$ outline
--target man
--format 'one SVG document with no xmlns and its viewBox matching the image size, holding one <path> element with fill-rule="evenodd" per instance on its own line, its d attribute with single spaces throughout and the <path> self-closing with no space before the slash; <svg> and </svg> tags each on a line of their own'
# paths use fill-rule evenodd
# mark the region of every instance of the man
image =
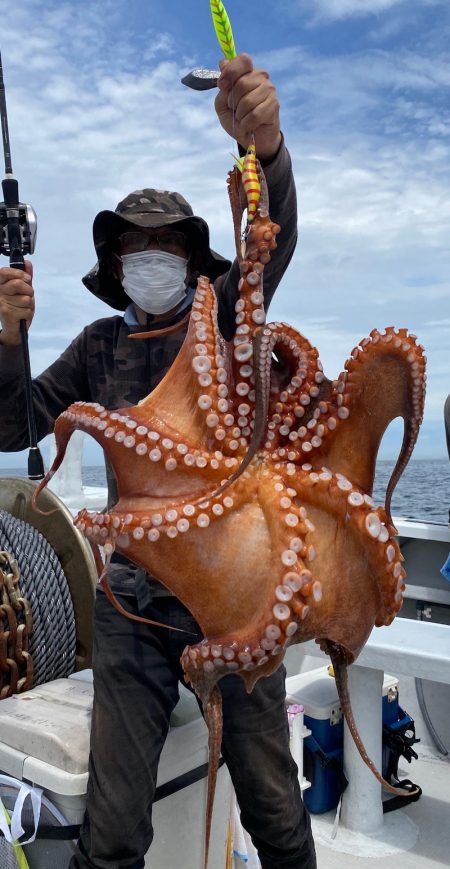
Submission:
<svg viewBox="0 0 450 869">
<path fill-rule="evenodd" d="M 129 195 L 114 211 L 103 211 L 95 218 L 93 231 L 98 264 L 83 280 L 89 290 L 112 307 L 125 312 L 124 317 L 109 317 L 88 325 L 56 362 L 34 381 L 34 399 L 39 439 L 51 431 L 56 417 L 74 400 L 98 401 L 109 408 L 135 404 L 158 384 L 178 353 L 184 339 L 197 276 L 204 273 L 213 281 L 219 304 L 219 324 L 225 339 L 233 338 L 239 268 L 210 250 L 208 227 L 181 195 L 147 188 Z M 95 608 L 94 699 L 87 809 L 76 854 L 70 869 L 141 869 L 152 838 L 151 813 L 159 759 L 182 678 L 180 656 L 185 644 L 182 634 L 132 622 L 120 615 L 99 591 Z M 284 699 L 284 671 L 281 667 L 274 676 L 259 681 L 249 696 L 241 679 L 231 674 L 222 680 L 224 731 L 222 751 L 232 777 L 244 824 L 257 848 L 263 869 L 315 869 L 316 863 L 309 821 L 301 800 L 295 765 L 290 757 Z M 267 307 L 294 251 L 296 239 L 296 199 L 290 162 L 279 127 L 279 107 L 274 87 L 265 71 L 255 70 L 248 54 L 223 63 L 215 107 L 222 126 L 246 150 L 252 132 L 268 184 L 271 218 L 282 225 L 277 248 L 264 274 L 264 290 Z M 0 442 L 1 450 L 17 450 L 26 447 L 27 427 L 21 370 L 19 320 L 25 318 L 30 325 L 35 310 L 29 263 L 26 274 L 6 268 L 0 270 L 0 396 L 3 420 Z M 129 610 L 191 632 L 194 643 L 202 637 L 190 613 L 162 586 L 116 554 L 110 576 L 111 586 Z M 128 341 L 132 332 L 158 330 L 156 338 Z M 115 502 L 114 479 L 109 474 L 109 502 Z"/>
</svg>

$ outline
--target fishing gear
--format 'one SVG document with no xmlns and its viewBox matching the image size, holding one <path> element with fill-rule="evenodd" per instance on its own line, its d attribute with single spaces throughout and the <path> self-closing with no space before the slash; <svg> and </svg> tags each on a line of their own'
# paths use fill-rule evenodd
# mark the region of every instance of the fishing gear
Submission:
<svg viewBox="0 0 450 869">
<path fill-rule="evenodd" d="M 217 87 L 218 80 L 220 75 L 220 70 L 211 70 L 203 68 L 198 68 L 193 70 L 181 79 L 181 83 L 195 90 L 199 91 L 208 90 Z"/>
<path fill-rule="evenodd" d="M 0 203 L 0 254 L 8 256 L 11 267 L 25 271 L 24 256 L 34 252 L 37 226 L 36 215 L 32 207 L 19 201 L 18 181 L 13 175 L 8 126 L 5 90 L 1 56 L 0 52 L 0 114 L 5 167 L 5 177 L 2 181 L 2 185 L 4 201 Z M 26 322 L 24 318 L 20 323 L 20 331 L 23 354 L 27 416 L 30 447 L 28 458 L 28 475 L 31 480 L 41 479 L 45 476 L 44 463 L 37 442 L 37 432 L 33 404 L 31 372 Z"/>
<path fill-rule="evenodd" d="M 248 233 L 261 199 L 261 177 L 258 165 L 254 137 L 252 133 L 246 152 L 242 150 L 241 156 L 235 159 L 236 165 L 242 176 L 242 184 L 247 202 L 247 212 L 246 225 L 242 230 L 241 246 L 242 252 L 245 248 Z M 237 56 L 236 48 L 230 21 L 222 0 L 210 0 L 210 7 L 215 33 L 226 60 L 231 61 Z M 217 86 L 220 72 L 218 71 L 199 68 L 192 71 L 181 79 L 182 83 L 195 90 L 207 90 Z M 234 105 L 233 107 L 233 120 L 234 118 Z"/>
<path fill-rule="evenodd" d="M 236 57 L 236 50 L 231 26 L 227 12 L 221 0 L 210 0 L 211 14 L 216 35 L 223 52 L 226 59 L 230 60 Z M 210 89 L 216 87 L 220 74 L 220 70 L 212 70 L 201 68 L 193 70 L 180 80 L 183 84 L 195 90 L 201 91 Z"/>
</svg>

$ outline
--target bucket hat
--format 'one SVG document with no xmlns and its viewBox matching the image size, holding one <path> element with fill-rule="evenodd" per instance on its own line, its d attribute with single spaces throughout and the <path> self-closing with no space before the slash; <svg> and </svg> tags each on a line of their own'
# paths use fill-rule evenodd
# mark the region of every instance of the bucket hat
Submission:
<svg viewBox="0 0 450 869">
<path fill-rule="evenodd" d="M 209 227 L 204 219 L 193 214 L 192 207 L 180 193 L 147 188 L 130 193 L 117 206 L 115 211 L 103 210 L 95 217 L 93 225 L 93 238 L 98 260 L 96 264 L 82 279 L 84 285 L 98 298 L 117 310 L 124 310 L 129 306 L 130 300 L 113 270 L 112 253 L 115 240 L 131 226 L 150 229 L 174 225 L 188 236 L 192 253 L 192 264 L 195 272 L 206 276 L 213 280 L 228 271 L 232 263 L 211 249 L 209 243 Z"/>
</svg>

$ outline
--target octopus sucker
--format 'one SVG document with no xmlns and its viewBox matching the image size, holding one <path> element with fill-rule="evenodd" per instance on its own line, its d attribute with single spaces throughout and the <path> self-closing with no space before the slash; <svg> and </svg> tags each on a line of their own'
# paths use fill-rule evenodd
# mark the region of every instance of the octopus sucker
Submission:
<svg viewBox="0 0 450 869">
<path fill-rule="evenodd" d="M 109 513 L 92 515 L 83 509 L 74 521 L 94 546 L 102 546 L 108 560 L 115 550 L 158 579 L 186 605 L 200 626 L 204 641 L 186 647 L 182 657 L 183 672 L 202 702 L 210 733 L 210 770 L 207 825 L 209 831 L 223 717 L 217 683 L 229 673 L 239 674 L 250 692 L 258 679 L 277 670 L 289 645 L 313 639 L 332 657 L 343 710 L 362 758 L 381 781 L 363 747 L 352 718 L 345 671 L 358 655 L 374 626 L 389 625 L 401 607 L 405 572 L 390 515 L 390 501 L 395 487 L 411 455 L 422 419 L 425 391 L 425 358 L 423 348 L 406 329 L 376 329 L 356 344 L 337 379 L 327 379 L 315 347 L 287 323 L 266 323 L 263 280 L 280 228 L 270 220 L 263 176 L 259 167 L 263 195 L 241 247 L 241 202 L 238 170 L 230 172 L 229 187 L 239 265 L 234 337 L 227 342 L 219 331 L 215 290 L 206 277 L 199 278 L 185 342 L 172 366 L 158 386 L 136 406 L 109 410 L 96 403 L 76 402 L 57 419 L 55 430 L 57 453 L 54 464 L 35 491 L 34 502 L 61 463 L 70 437 L 77 428 L 89 433 L 101 444 L 117 478 L 118 502 Z M 398 416 L 404 418 L 405 434 L 383 507 L 375 505 L 372 494 L 378 448 L 387 426 Z"/>
</svg>

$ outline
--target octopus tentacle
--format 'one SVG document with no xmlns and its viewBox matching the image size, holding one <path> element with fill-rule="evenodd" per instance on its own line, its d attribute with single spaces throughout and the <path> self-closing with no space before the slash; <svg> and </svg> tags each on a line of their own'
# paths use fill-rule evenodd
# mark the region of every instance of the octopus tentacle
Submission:
<svg viewBox="0 0 450 869">
<path fill-rule="evenodd" d="M 243 215 L 246 205 L 242 182 L 241 174 L 236 166 L 228 173 L 227 180 L 227 184 L 228 194 L 230 202 L 235 241 L 236 255 L 239 262 L 241 262 L 243 257 L 241 237 L 241 224 Z"/>
<path fill-rule="evenodd" d="M 275 323 L 268 326 L 274 337 L 273 349 L 275 349 L 278 357 L 290 370 L 290 380 L 281 388 L 271 385 L 271 419 L 268 425 L 269 432 L 267 448 L 276 451 L 277 447 L 294 449 L 298 441 L 306 440 L 309 431 L 304 424 L 308 422 L 310 430 L 317 423 L 309 424 L 309 404 L 320 396 L 321 390 L 320 386 L 325 379 L 317 351 L 306 339 L 284 323 Z M 301 453 L 297 450 L 295 454 L 297 458 Z"/>
<path fill-rule="evenodd" d="M 213 288 L 206 279 L 200 278 L 194 302 L 196 318 L 188 339 L 195 333 L 194 353 L 191 364 L 198 381 L 197 394 L 197 404 L 203 414 L 209 432 L 224 453 L 231 455 L 244 451 L 247 443 L 239 427 L 236 427 L 237 403 L 233 393 L 231 368 L 217 324 L 217 300 Z"/>
<path fill-rule="evenodd" d="M 157 481 L 173 475 L 177 482 L 177 490 L 180 491 L 180 478 L 184 479 L 182 488 L 188 491 L 190 487 L 189 477 L 205 474 L 205 480 L 219 480 L 237 464 L 237 460 L 223 455 L 219 450 L 212 453 L 184 442 L 168 425 L 164 426 L 159 422 L 160 429 L 142 424 L 141 408 L 126 408 L 108 412 L 99 403 L 77 402 L 69 407 L 58 419 L 55 426 L 57 452 L 54 464 L 36 490 L 35 498 L 57 470 L 63 460 L 69 439 L 76 429 L 89 433 L 102 447 L 113 466 L 119 463 L 125 472 L 132 469 L 138 470 L 147 484 L 144 492 L 149 495 L 151 491 L 162 494 Z M 169 482 L 165 487 L 170 495 L 171 487 Z M 128 488 L 124 485 L 121 492 L 126 493 Z"/>
<path fill-rule="evenodd" d="M 308 516 L 304 506 L 296 501 L 296 490 L 284 482 L 281 475 L 276 474 L 260 488 L 260 501 L 271 536 L 273 559 L 272 573 L 273 577 L 273 592 L 271 618 L 275 618 L 281 633 L 280 643 L 285 647 L 290 644 L 298 629 L 298 624 L 307 618 L 311 608 L 321 601 L 321 583 L 318 578 L 312 579 L 311 564 L 314 558 L 314 550 L 307 542 L 307 538 L 314 527 Z"/>
<path fill-rule="evenodd" d="M 331 643 L 327 643 L 325 646 L 327 653 L 331 657 L 339 698 L 346 721 L 358 751 L 363 761 L 369 768 L 383 787 L 389 792 L 397 796 L 405 797 L 405 795 L 413 796 L 419 792 L 417 787 L 406 794 L 404 789 L 395 787 L 384 779 L 367 753 L 356 726 L 351 705 L 348 687 L 348 676 L 346 655 L 344 650 Z"/>
<path fill-rule="evenodd" d="M 371 593 L 366 599 L 366 607 L 372 607 L 374 625 L 389 624 L 401 607 L 405 573 L 402 564 L 403 559 L 388 516 L 382 508 L 376 508 L 371 497 L 365 494 L 341 473 L 334 474 L 327 468 L 315 471 L 308 465 L 304 465 L 304 475 L 296 474 L 290 484 L 300 503 L 308 508 L 312 524 L 307 542 L 309 546 L 309 560 L 318 559 L 312 573 L 321 577 L 322 596 L 326 606 L 335 610 L 348 600 L 366 580 L 366 573 L 370 577 Z M 347 648 L 355 657 L 371 632 L 365 627 L 360 631 L 358 613 Z M 327 558 L 325 540 L 332 541 L 337 560 L 341 564 L 339 580 L 336 580 L 333 561 Z M 361 539 L 369 560 L 359 571 L 356 555 Z M 338 627 L 334 625 L 328 628 L 330 639 L 342 643 L 342 638 L 332 633 Z M 345 534 L 340 538 L 337 532 L 344 517 L 346 521 Z M 345 564 L 345 552 L 350 563 Z M 348 621 L 352 618 L 349 612 Z"/>
<path fill-rule="evenodd" d="M 122 496 L 111 511 L 91 514 L 85 508 L 79 512 L 74 521 L 79 530 L 93 543 L 101 545 L 109 556 L 114 549 L 129 553 L 137 543 L 139 551 L 143 549 L 146 543 L 155 544 L 164 536 L 172 540 L 179 535 L 183 535 L 198 529 L 203 530 L 207 529 L 211 523 L 218 520 L 237 505 L 237 500 L 242 499 L 242 482 L 239 487 L 234 487 L 233 496 L 216 495 L 211 505 L 211 497 L 204 494 L 200 497 L 186 498 L 181 501 L 167 499 L 164 503 L 161 498 L 157 507 L 142 509 L 140 502 Z"/>
<path fill-rule="evenodd" d="M 390 500 L 395 486 L 409 459 L 417 437 L 423 413 L 425 390 L 425 359 L 422 346 L 416 344 L 416 338 L 403 329 L 397 330 L 389 326 L 383 334 L 376 329 L 353 350 L 345 365 L 345 376 L 341 381 L 343 387 L 338 396 L 339 409 L 338 413 L 344 421 L 352 414 L 352 425 L 340 426 L 336 432 L 328 453 L 328 462 L 334 462 L 339 455 L 340 470 L 345 474 L 350 474 L 364 491 L 371 493 L 374 478 L 376 457 L 381 439 L 389 423 L 399 415 L 405 420 L 405 434 L 399 458 L 388 487 L 386 510 L 390 512 Z"/>
<path fill-rule="evenodd" d="M 108 600 L 121 615 L 131 620 L 142 624 L 146 624 L 168 629 L 169 630 L 173 630 L 179 633 L 183 633 L 187 634 L 192 633 L 182 629 L 168 625 L 146 617 L 139 616 L 129 611 L 124 607 L 122 605 L 113 592 L 104 574 L 99 578 L 99 582 Z"/>
<path fill-rule="evenodd" d="M 191 684 L 200 698 L 207 696 L 213 685 L 230 673 L 239 674 L 243 679 L 250 693 L 255 683 L 262 675 L 266 676 L 278 669 L 284 654 L 284 647 L 278 640 L 281 636 L 281 630 L 272 620 L 265 629 L 259 630 L 254 627 L 252 636 L 239 638 L 238 632 L 206 638 L 201 643 L 185 648 L 181 660 L 186 680 Z"/>
<path fill-rule="evenodd" d="M 228 488 L 231 484 L 237 480 L 254 459 L 262 443 L 266 430 L 266 425 L 269 402 L 270 379 L 271 363 L 272 365 L 271 353 L 274 343 L 270 330 L 262 329 L 255 333 L 253 341 L 253 353 L 255 364 L 254 379 L 255 383 L 256 407 L 254 412 L 253 433 L 246 453 L 240 465 L 227 481 L 214 494 L 216 495 Z"/>
<path fill-rule="evenodd" d="M 238 407 L 238 424 L 244 436 L 249 437 L 252 420 L 255 415 L 255 407 L 258 395 L 253 387 L 255 383 L 255 366 L 259 364 L 259 360 L 254 358 L 254 346 L 252 338 L 265 323 L 264 297 L 262 289 L 262 277 L 265 266 L 271 259 L 270 251 L 276 248 L 275 236 L 281 228 L 272 222 L 268 214 L 263 214 L 259 208 L 247 235 L 245 257 L 240 263 L 241 277 L 239 284 L 240 297 L 235 306 L 236 314 L 236 333 L 233 339 L 233 354 L 232 358 L 233 380 L 237 395 L 243 399 Z"/>
<path fill-rule="evenodd" d="M 144 415 L 173 420 L 176 431 L 189 443 L 196 443 L 201 447 L 231 453 L 244 447 L 238 439 L 230 448 L 232 437 L 229 430 L 240 436 L 240 429 L 235 431 L 234 397 L 231 387 L 231 369 L 225 345 L 217 324 L 217 299 L 212 286 L 206 278 L 200 278 L 194 298 L 190 323 L 185 341 L 179 355 L 180 367 L 177 371 L 170 370 L 162 381 L 151 394 L 138 405 Z M 176 393 L 179 397 L 179 403 L 174 407 L 172 397 Z"/>
<path fill-rule="evenodd" d="M 260 204 L 246 237 L 245 259 L 240 261 L 241 278 L 239 284 L 240 298 L 236 305 L 236 333 L 233 339 L 233 378 L 238 398 L 242 399 L 236 408 L 238 415 L 238 427 L 232 430 L 232 439 L 228 437 L 225 427 L 215 431 L 216 438 L 219 432 L 224 447 L 234 451 L 247 446 L 247 437 L 251 435 L 249 446 L 239 467 L 231 476 L 221 491 L 235 481 L 252 461 L 260 446 L 264 435 L 268 409 L 270 378 L 270 358 L 268 348 L 271 333 L 259 328 L 265 321 L 264 298 L 262 291 L 262 276 L 265 266 L 270 260 L 270 251 L 276 247 L 275 235 L 280 231 L 280 227 L 271 221 L 267 211 Z M 228 426 L 235 424 L 235 415 L 227 414 L 223 421 Z M 206 422 L 211 425 L 219 421 L 217 414 L 210 415 Z M 203 400 L 209 410 L 212 399 L 207 395 L 198 400 Z M 238 212 L 233 193 L 232 204 L 236 208 L 235 227 Z M 222 400 L 223 409 L 228 411 L 228 401 Z M 250 331 L 254 332 L 253 343 L 249 342 Z M 209 365 L 204 359 L 199 359 L 201 365 Z M 204 347 L 205 355 L 208 348 Z"/>
<path fill-rule="evenodd" d="M 209 853 L 213 805 L 218 771 L 223 731 L 222 698 L 220 692 L 216 686 L 212 690 L 206 702 L 202 703 L 205 711 L 205 719 L 209 733 L 209 759 L 207 793 L 206 824 L 205 837 L 204 869 L 207 869 Z"/>
<path fill-rule="evenodd" d="M 257 329 L 265 324 L 264 296 L 262 290 L 262 278 L 265 266 L 271 261 L 271 251 L 277 247 L 275 237 L 280 231 L 280 226 L 271 221 L 268 210 L 267 188 L 264 181 L 256 214 L 246 229 L 243 256 L 238 256 L 241 276 L 238 286 L 240 298 L 235 307 L 236 313 L 236 331 L 233 369 L 237 385 L 241 376 L 246 379 L 249 375 L 241 372 L 242 363 L 251 362 L 252 357 L 250 336 Z M 238 197 L 236 183 L 236 175 L 229 187 L 236 238 L 240 230 L 240 220 L 243 214 L 236 201 Z M 258 163 L 258 174 L 261 182 L 264 177 Z"/>
</svg>

